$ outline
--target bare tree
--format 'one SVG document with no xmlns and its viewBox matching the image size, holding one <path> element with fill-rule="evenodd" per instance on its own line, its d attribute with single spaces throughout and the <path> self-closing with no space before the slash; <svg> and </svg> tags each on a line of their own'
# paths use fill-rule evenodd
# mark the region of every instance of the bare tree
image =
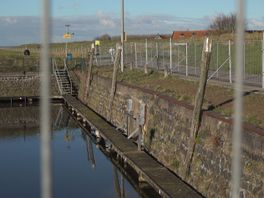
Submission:
<svg viewBox="0 0 264 198">
<path fill-rule="evenodd" d="M 236 27 L 236 16 L 235 14 L 223 15 L 225 14 L 221 14 L 217 15 L 210 25 L 209 28 L 214 31 L 221 32 L 234 32 Z"/>
</svg>

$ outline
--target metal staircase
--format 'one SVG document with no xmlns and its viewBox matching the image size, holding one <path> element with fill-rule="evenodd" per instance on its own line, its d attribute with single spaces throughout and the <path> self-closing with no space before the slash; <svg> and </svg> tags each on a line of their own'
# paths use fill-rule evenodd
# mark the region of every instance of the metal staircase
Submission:
<svg viewBox="0 0 264 198">
<path fill-rule="evenodd" d="M 58 67 L 57 63 L 55 59 L 53 59 L 52 63 L 53 67 L 53 71 L 56 78 L 56 79 L 59 89 L 61 95 L 74 95 L 75 93 L 75 91 L 73 91 L 73 84 L 71 78 L 70 78 L 68 69 L 66 64 L 64 61 L 64 66 L 62 68 Z"/>
</svg>

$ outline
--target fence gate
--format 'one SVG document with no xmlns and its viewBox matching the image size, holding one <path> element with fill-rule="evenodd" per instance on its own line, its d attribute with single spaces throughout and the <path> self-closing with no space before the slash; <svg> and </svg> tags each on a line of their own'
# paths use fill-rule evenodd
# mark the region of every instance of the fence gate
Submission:
<svg viewBox="0 0 264 198">
<path fill-rule="evenodd" d="M 188 43 L 179 43 L 175 42 L 177 43 L 173 43 L 172 52 L 172 61 L 174 64 L 172 67 L 172 72 L 181 73 L 186 75 L 187 76 L 189 75 L 188 60 Z"/>
<path fill-rule="evenodd" d="M 230 41 L 226 42 L 218 42 L 213 45 L 213 50 L 210 67 L 208 79 L 209 80 L 213 78 L 225 81 L 232 83 L 232 44 L 234 44 Z"/>
</svg>

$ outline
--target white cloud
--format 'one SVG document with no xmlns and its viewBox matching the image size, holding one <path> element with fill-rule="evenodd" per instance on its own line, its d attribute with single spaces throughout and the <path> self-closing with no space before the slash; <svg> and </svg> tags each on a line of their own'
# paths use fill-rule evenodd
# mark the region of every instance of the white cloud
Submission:
<svg viewBox="0 0 264 198">
<path fill-rule="evenodd" d="M 63 40 L 62 36 L 65 31 L 65 24 L 71 24 L 70 31 L 75 33 L 73 40 L 89 40 L 106 33 L 110 35 L 120 35 L 120 28 L 119 26 L 120 20 L 119 16 L 112 13 L 107 13 L 99 10 L 95 15 L 69 17 L 57 17 L 52 20 L 52 42 L 62 42 Z M 173 30 L 202 29 L 206 29 L 213 18 L 209 16 L 201 18 L 184 18 L 167 15 L 149 15 L 133 16 L 127 15 L 125 19 L 125 31 L 129 34 L 158 34 L 156 33 L 165 34 L 170 34 Z M 25 43 L 40 43 L 40 17 L 24 17 L 16 16 L 8 17 L 0 16 L 0 25 L 1 29 L 0 34 L 0 45 L 15 45 Z M 259 19 L 248 19 L 248 25 L 249 29 L 264 29 L 264 18 Z"/>
<path fill-rule="evenodd" d="M 2 17 L 1 20 L 7 24 L 13 24 L 17 23 L 17 21 L 15 17 Z"/>
<path fill-rule="evenodd" d="M 114 28 L 115 28 L 117 24 L 116 24 L 115 20 L 117 19 L 115 19 L 109 14 L 105 13 L 102 11 L 98 11 L 97 14 L 96 14 L 99 20 L 99 23 L 105 27 Z"/>
<path fill-rule="evenodd" d="M 248 23 L 248 28 L 253 30 L 255 29 L 259 30 L 263 30 L 264 28 L 264 18 L 260 19 L 249 19 L 247 25 Z"/>
</svg>

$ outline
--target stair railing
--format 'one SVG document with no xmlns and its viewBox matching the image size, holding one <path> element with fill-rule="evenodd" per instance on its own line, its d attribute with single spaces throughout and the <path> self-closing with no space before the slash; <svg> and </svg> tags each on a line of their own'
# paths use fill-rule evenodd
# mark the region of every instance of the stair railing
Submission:
<svg viewBox="0 0 264 198">
<path fill-rule="evenodd" d="M 62 96 L 63 92 L 61 88 L 61 86 L 59 82 L 59 75 L 58 77 L 59 74 L 55 71 L 58 71 L 57 63 L 55 59 L 52 59 L 53 72 L 55 76 L 58 86 L 59 90 Z"/>
<path fill-rule="evenodd" d="M 64 69 L 67 73 L 68 78 L 70 83 L 70 92 L 72 96 L 72 90 L 73 86 L 72 85 L 72 81 L 70 77 L 69 72 L 66 61 L 66 59 L 64 59 Z"/>
</svg>

